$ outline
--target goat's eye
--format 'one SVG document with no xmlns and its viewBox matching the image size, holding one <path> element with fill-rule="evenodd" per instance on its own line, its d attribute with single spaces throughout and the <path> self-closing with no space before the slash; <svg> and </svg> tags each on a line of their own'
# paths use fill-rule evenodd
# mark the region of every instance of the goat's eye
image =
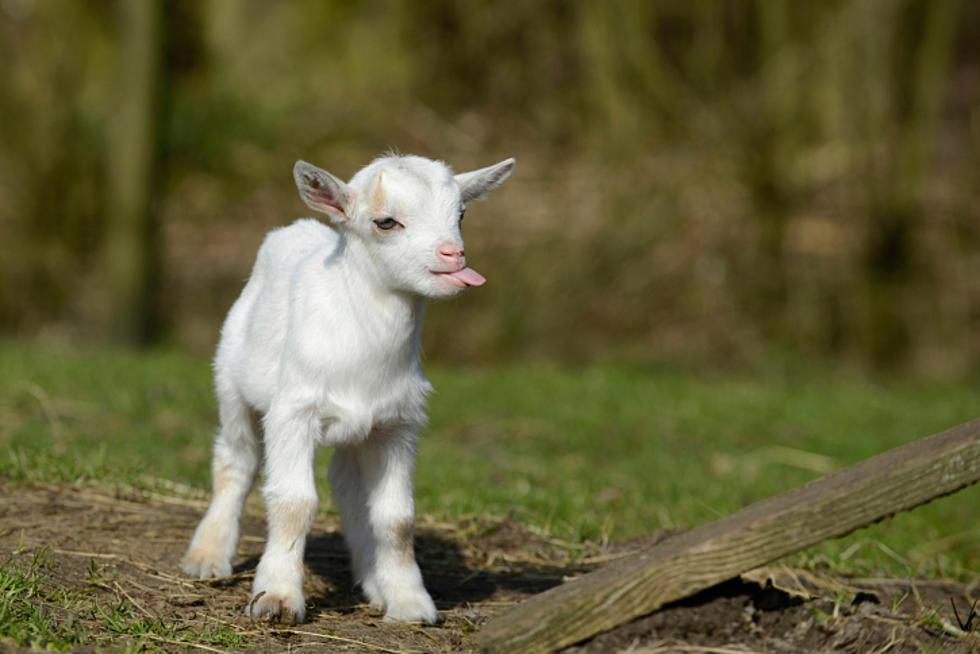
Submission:
<svg viewBox="0 0 980 654">
<path fill-rule="evenodd" d="M 377 219 L 373 221 L 378 228 L 385 231 L 388 231 L 400 225 L 396 220 L 390 217 L 387 217 L 382 219 Z"/>
</svg>

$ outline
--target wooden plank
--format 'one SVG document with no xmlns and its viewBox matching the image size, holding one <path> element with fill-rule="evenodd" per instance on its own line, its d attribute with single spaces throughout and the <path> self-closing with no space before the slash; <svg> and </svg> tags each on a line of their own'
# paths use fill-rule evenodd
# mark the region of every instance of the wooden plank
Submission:
<svg viewBox="0 0 980 654">
<path fill-rule="evenodd" d="M 531 598 L 488 622 L 476 637 L 483 652 L 548 652 L 580 641 L 776 559 L 848 533 L 980 481 L 980 418 L 891 450 L 797 488 L 759 502 L 722 519 L 691 530 L 652 547 Z"/>
</svg>

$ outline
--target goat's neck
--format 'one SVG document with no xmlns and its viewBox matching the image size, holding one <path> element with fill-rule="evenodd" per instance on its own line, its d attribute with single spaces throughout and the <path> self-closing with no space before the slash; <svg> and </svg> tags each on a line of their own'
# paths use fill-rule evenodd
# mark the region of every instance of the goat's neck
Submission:
<svg viewBox="0 0 980 654">
<path fill-rule="evenodd" d="M 341 242 L 338 247 L 337 256 L 352 290 L 352 298 L 359 306 L 366 319 L 385 323 L 386 327 L 394 333 L 404 335 L 402 346 L 410 350 L 412 355 L 417 357 L 422 324 L 425 308 L 425 299 L 420 295 L 392 288 L 380 269 L 372 251 L 359 238 L 346 236 L 341 230 Z"/>
</svg>

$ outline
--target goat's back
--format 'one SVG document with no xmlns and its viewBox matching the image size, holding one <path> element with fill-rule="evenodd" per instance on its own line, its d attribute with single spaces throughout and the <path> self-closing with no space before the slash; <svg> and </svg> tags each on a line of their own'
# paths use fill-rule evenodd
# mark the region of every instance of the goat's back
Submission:
<svg viewBox="0 0 980 654">
<path fill-rule="evenodd" d="M 300 219 L 288 226 L 276 229 L 268 234 L 260 247 L 249 281 L 229 312 L 223 327 L 215 362 L 219 387 L 224 382 L 235 388 L 257 409 L 265 411 L 271 398 L 279 372 L 280 361 L 290 313 L 290 286 L 298 266 L 312 254 L 322 251 L 326 257 L 337 245 L 339 237 L 332 229 L 314 219 Z"/>
</svg>

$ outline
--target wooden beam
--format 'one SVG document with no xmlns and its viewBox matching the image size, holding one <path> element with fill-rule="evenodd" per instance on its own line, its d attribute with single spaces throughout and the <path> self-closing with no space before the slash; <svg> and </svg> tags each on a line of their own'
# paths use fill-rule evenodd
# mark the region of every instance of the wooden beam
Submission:
<svg viewBox="0 0 980 654">
<path fill-rule="evenodd" d="M 483 652 L 548 652 L 580 641 L 752 569 L 824 541 L 841 536 L 980 481 L 980 418 L 942 432 L 891 450 L 787 492 L 765 499 L 722 519 L 688 531 L 666 541 L 531 598 L 489 621 L 476 636 Z"/>
</svg>

